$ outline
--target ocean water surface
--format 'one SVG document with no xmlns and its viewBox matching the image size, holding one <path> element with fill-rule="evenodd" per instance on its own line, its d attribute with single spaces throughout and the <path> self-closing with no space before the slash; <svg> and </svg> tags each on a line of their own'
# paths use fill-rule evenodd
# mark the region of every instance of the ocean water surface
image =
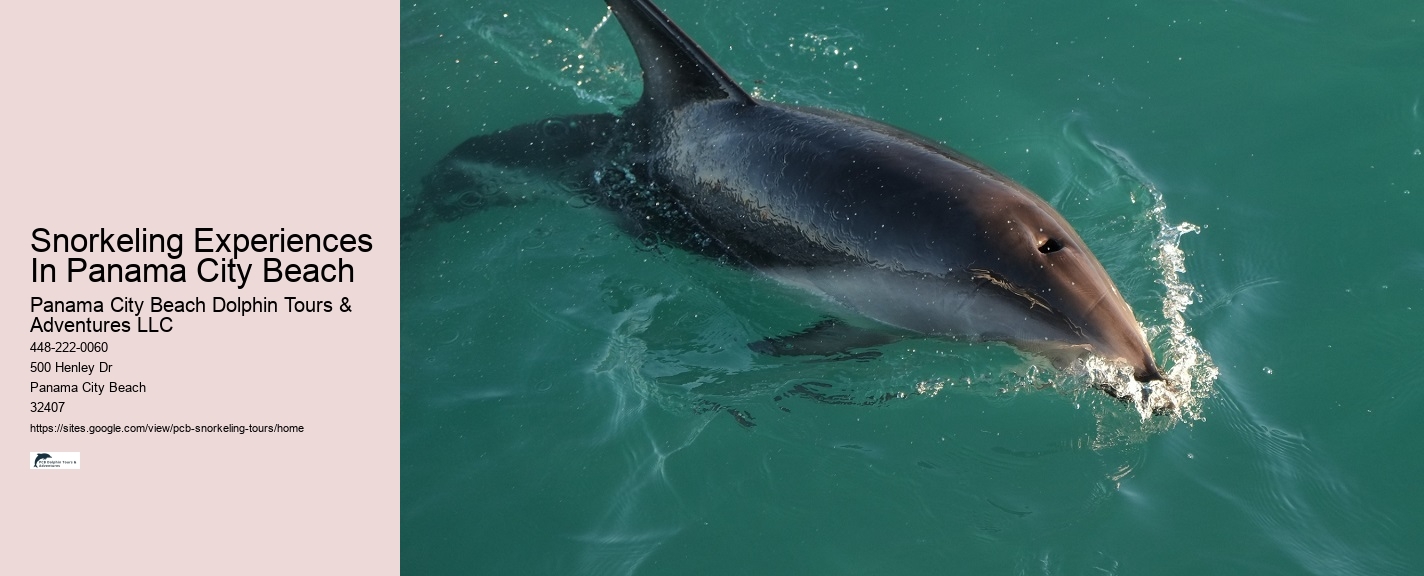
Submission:
<svg viewBox="0 0 1424 576">
<path fill-rule="evenodd" d="M 519 200 L 402 238 L 402 568 L 413 574 L 1419 574 L 1424 565 L 1424 251 L 1424 3 L 1400 0 L 1355 4 L 1322 1 L 1116 2 L 780 2 L 664 0 L 659 4 L 739 82 L 758 97 L 861 114 L 943 141 L 1026 185 L 1061 210 L 1112 274 L 1177 383 L 1176 410 L 1150 415 L 1093 389 L 1110 375 L 1098 365 L 1059 370 L 1006 346 L 926 339 L 886 345 L 873 361 L 820 362 L 759 356 L 746 343 L 806 328 L 824 314 L 803 296 L 764 278 L 622 232 L 610 216 L 545 179 L 508 182 L 503 193 Z M 402 211 L 411 210 L 422 176 L 463 139 L 555 115 L 616 111 L 639 96 L 639 67 L 621 29 L 597 0 L 402 3 Z M 808 389 L 840 402 L 811 400 Z"/>
</svg>

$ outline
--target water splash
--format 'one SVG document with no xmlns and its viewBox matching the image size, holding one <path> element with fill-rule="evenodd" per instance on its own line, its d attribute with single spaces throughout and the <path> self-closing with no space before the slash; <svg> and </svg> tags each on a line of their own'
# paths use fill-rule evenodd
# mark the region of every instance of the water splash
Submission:
<svg viewBox="0 0 1424 576">
<path fill-rule="evenodd" d="M 1156 260 L 1163 274 L 1162 283 L 1167 289 L 1162 306 L 1163 318 L 1166 322 L 1166 344 L 1164 359 L 1167 366 L 1167 385 L 1159 390 L 1169 396 L 1179 418 L 1202 421 L 1201 403 L 1209 394 L 1220 372 L 1199 341 L 1192 335 L 1185 318 L 1187 307 L 1199 300 L 1195 288 L 1182 278 L 1186 271 L 1184 252 L 1179 245 L 1183 235 L 1200 233 L 1200 227 L 1186 222 L 1172 224 L 1165 216 L 1165 204 L 1160 193 L 1149 189 L 1152 198 L 1151 217 L 1162 228 L 1155 246 L 1157 250 Z M 1160 340 L 1162 328 L 1158 326 L 1155 340 Z"/>
<path fill-rule="evenodd" d="M 1149 339 L 1161 351 L 1162 365 L 1165 369 L 1165 380 L 1146 383 L 1136 382 L 1129 367 L 1094 356 L 1079 361 L 1068 370 L 1090 383 L 1091 387 L 1112 390 L 1114 395 L 1130 400 L 1142 422 L 1147 423 L 1164 414 L 1172 415 L 1165 427 L 1176 421 L 1199 421 L 1204 419 L 1201 408 L 1204 399 L 1210 396 L 1219 371 L 1187 324 L 1185 314 L 1188 307 L 1199 300 L 1195 287 L 1185 280 L 1186 256 L 1180 245 L 1183 235 L 1200 233 L 1200 228 L 1188 222 L 1173 223 L 1165 217 L 1166 206 L 1161 194 L 1148 186 L 1144 191 L 1149 199 L 1148 220 L 1158 228 L 1152 246 L 1156 254 L 1151 258 L 1161 276 L 1157 282 L 1166 288 L 1161 300 L 1161 318 L 1139 318 Z"/>
<path fill-rule="evenodd" d="M 640 71 L 628 54 L 631 50 L 620 37 L 605 46 L 606 34 L 600 35 L 611 14 L 610 10 L 584 34 L 579 29 L 560 23 L 557 17 L 539 14 L 518 14 L 512 18 L 507 12 L 496 15 L 476 14 L 465 21 L 465 28 L 505 60 L 514 64 L 529 77 L 570 92 L 585 102 L 600 104 L 613 111 L 636 99 L 635 89 L 640 85 Z"/>
<path fill-rule="evenodd" d="M 1117 270 L 1114 277 L 1126 293 L 1145 293 L 1150 285 L 1158 286 L 1160 296 L 1151 300 L 1151 309 L 1140 300 L 1132 305 L 1153 349 L 1157 351 L 1166 380 L 1143 384 L 1135 381 L 1129 367 L 1095 357 L 1087 357 L 1068 369 L 1072 379 L 1082 381 L 1079 394 L 1098 394 L 1100 388 L 1132 401 L 1139 426 L 1125 426 L 1104 436 L 1138 435 L 1146 429 L 1156 430 L 1170 428 L 1175 422 L 1203 420 L 1202 403 L 1210 396 L 1219 371 L 1186 322 L 1186 310 L 1201 298 L 1187 278 L 1186 254 L 1181 245 L 1184 236 L 1201 233 L 1201 228 L 1189 222 L 1176 222 L 1168 219 L 1166 200 L 1127 152 L 1093 137 L 1088 131 L 1089 117 L 1076 113 L 1066 116 L 1056 134 L 1043 136 L 1049 150 L 1057 149 L 1055 161 L 1060 186 L 1052 198 L 1085 237 L 1110 237 L 1118 240 L 1093 250 L 1108 267 Z M 1116 419 L 1106 413 L 1098 415 L 1106 422 Z M 1161 315 L 1148 312 L 1155 307 Z"/>
<path fill-rule="evenodd" d="M 754 97 L 771 101 L 814 106 L 864 113 L 864 108 L 846 105 L 862 90 L 865 72 L 856 57 L 868 57 L 861 35 L 849 29 L 833 25 L 817 27 L 811 31 L 788 33 L 784 43 L 760 44 L 751 34 L 743 39 L 745 53 L 753 54 L 758 61 L 753 82 L 743 86 Z M 756 23 L 770 27 L 764 33 L 769 35 L 789 32 L 773 23 Z M 815 70 L 810 75 L 805 70 Z"/>
</svg>

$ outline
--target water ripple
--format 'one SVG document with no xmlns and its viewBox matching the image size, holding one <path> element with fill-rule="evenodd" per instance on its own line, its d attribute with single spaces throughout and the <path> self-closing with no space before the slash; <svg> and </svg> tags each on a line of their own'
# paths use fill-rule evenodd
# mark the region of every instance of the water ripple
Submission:
<svg viewBox="0 0 1424 576">
<path fill-rule="evenodd" d="M 1207 487 L 1242 510 L 1263 532 L 1311 573 L 1323 575 L 1401 573 L 1407 572 L 1407 564 L 1392 546 L 1398 527 L 1390 515 L 1361 501 L 1359 488 L 1303 435 L 1271 421 L 1265 412 L 1231 395 L 1226 395 L 1226 420 L 1240 437 L 1240 444 L 1255 453 L 1247 461 L 1250 468 L 1245 482 L 1235 477 L 1231 483 L 1205 482 Z"/>
</svg>

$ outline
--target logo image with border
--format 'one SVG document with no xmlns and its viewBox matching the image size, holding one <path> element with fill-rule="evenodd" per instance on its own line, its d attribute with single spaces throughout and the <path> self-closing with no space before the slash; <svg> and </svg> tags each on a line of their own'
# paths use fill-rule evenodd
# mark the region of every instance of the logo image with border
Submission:
<svg viewBox="0 0 1424 576">
<path fill-rule="evenodd" d="M 80 469 L 80 452 L 30 452 L 29 464 L 31 469 Z"/>
</svg>

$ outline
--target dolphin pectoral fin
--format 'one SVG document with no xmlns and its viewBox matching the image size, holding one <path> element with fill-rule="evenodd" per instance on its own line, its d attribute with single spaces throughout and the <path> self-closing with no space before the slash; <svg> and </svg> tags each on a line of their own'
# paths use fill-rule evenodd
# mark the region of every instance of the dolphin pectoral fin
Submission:
<svg viewBox="0 0 1424 576">
<path fill-rule="evenodd" d="M 423 179 L 421 192 L 412 211 L 401 219 L 402 235 L 440 222 L 447 222 L 490 207 L 516 204 L 544 193 L 544 189 L 579 190 L 591 187 L 599 159 L 617 144 L 618 117 L 607 113 L 556 117 L 469 138 L 446 155 Z M 537 186 L 557 181 L 561 186 Z"/>
<path fill-rule="evenodd" d="M 900 340 L 901 336 L 883 331 L 853 326 L 834 318 L 828 318 L 801 332 L 766 339 L 748 344 L 749 348 L 755 352 L 771 356 L 825 356 L 835 360 L 865 360 L 881 356 L 878 351 L 852 352 L 857 349 L 869 348 L 891 343 Z"/>
<path fill-rule="evenodd" d="M 819 382 L 803 382 L 795 385 L 773 398 L 781 411 L 790 413 L 791 409 L 780 403 L 791 398 L 801 398 L 830 405 L 867 406 L 878 406 L 898 398 L 903 398 L 905 394 L 900 394 L 888 392 L 877 393 L 868 393 L 845 389 L 840 389 L 831 384 Z"/>
<path fill-rule="evenodd" d="M 749 413 L 743 410 L 729 407 L 719 403 L 708 400 L 701 400 L 694 409 L 695 413 L 701 414 L 708 412 L 725 412 L 737 422 L 737 424 L 747 429 L 754 429 L 756 425 L 754 417 Z"/>
<path fill-rule="evenodd" d="M 550 169 L 578 160 L 607 145 L 620 121 L 618 117 L 609 113 L 558 116 L 512 127 L 502 131 L 473 137 L 454 148 L 441 162 L 441 166 L 454 162 L 479 162 L 511 167 Z"/>
</svg>

